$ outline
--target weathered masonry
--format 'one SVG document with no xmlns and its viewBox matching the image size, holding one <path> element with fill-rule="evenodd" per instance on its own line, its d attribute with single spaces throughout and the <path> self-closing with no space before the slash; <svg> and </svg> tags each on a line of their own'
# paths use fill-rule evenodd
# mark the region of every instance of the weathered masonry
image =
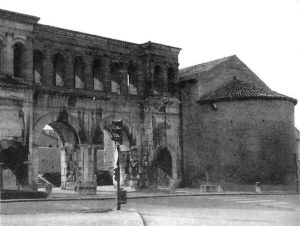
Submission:
<svg viewBox="0 0 300 226">
<path fill-rule="evenodd" d="M 145 186 L 161 184 L 175 186 L 179 185 L 182 179 L 182 154 L 180 144 L 180 110 L 178 96 L 175 86 L 175 81 L 178 75 L 178 60 L 179 48 L 149 42 L 142 44 L 136 44 L 39 24 L 39 18 L 0 9 L 0 136 L 2 188 L 7 189 L 36 189 L 38 174 L 40 151 L 54 146 L 45 143 L 44 136 L 51 136 L 55 139 L 51 134 L 45 135 L 45 126 L 50 127 L 57 135 L 58 141 L 55 150 L 61 151 L 61 174 L 62 188 L 69 189 L 79 188 L 88 192 L 95 192 L 95 168 L 97 152 L 106 149 L 112 157 L 115 143 L 110 139 L 113 120 L 123 120 L 123 140 L 121 162 L 121 182 L 126 185 Z"/>
<path fill-rule="evenodd" d="M 121 185 L 134 187 L 163 186 L 174 187 L 182 185 L 189 186 L 220 186 L 227 190 L 246 184 L 253 186 L 258 181 L 265 184 L 295 186 L 297 170 L 296 143 L 294 123 L 294 108 L 296 100 L 273 91 L 236 56 L 231 56 L 179 70 L 178 58 L 179 48 L 149 42 L 142 44 L 137 44 L 59 28 L 40 24 L 37 17 L 4 10 L 0 10 L 0 184 L 0 189 L 36 189 L 39 174 L 60 172 L 61 178 L 61 188 L 92 194 L 96 192 L 96 174 L 103 171 L 112 174 L 115 161 L 116 142 L 112 140 L 115 128 L 113 122 L 122 120 L 122 140 L 120 161 Z"/>
<path fill-rule="evenodd" d="M 264 185 L 285 185 L 295 190 L 296 180 L 296 142 L 294 122 L 294 107 L 297 101 L 291 98 L 273 91 L 262 81 L 242 62 L 235 56 L 230 56 L 203 64 L 197 65 L 180 70 L 179 82 L 181 89 L 183 108 L 182 112 L 184 163 L 185 180 L 186 185 L 193 186 L 201 184 L 214 184 L 221 185 L 223 189 L 229 190 L 236 189 L 237 185 L 254 184 L 259 181 Z"/>
</svg>

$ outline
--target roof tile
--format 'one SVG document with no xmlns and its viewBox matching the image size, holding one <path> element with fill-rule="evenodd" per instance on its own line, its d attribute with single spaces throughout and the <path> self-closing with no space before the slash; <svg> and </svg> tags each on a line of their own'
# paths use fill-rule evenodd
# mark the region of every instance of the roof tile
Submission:
<svg viewBox="0 0 300 226">
<path fill-rule="evenodd" d="M 219 88 L 201 97 L 197 102 L 201 104 L 226 101 L 243 100 L 255 99 L 276 100 L 286 100 L 291 102 L 297 105 L 297 100 L 292 98 L 268 89 L 262 87 L 256 84 L 244 81 L 239 80 L 235 78 L 234 79 L 223 85 Z"/>
<path fill-rule="evenodd" d="M 208 62 L 192 66 L 181 69 L 180 69 L 178 81 L 184 81 L 194 79 L 196 78 L 203 73 L 208 71 L 220 64 L 226 61 L 235 56 L 235 55 L 231 56 L 230 56 L 222 58 Z"/>
</svg>

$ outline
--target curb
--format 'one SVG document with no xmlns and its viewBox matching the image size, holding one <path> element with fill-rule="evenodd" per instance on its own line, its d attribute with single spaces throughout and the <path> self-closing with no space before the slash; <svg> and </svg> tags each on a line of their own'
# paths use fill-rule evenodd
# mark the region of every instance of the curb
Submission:
<svg viewBox="0 0 300 226">
<path fill-rule="evenodd" d="M 214 196 L 219 195 L 217 196 L 236 195 L 300 195 L 300 194 L 296 193 L 265 193 L 261 192 L 263 193 L 244 192 L 246 193 L 241 192 L 239 193 L 198 193 L 178 194 L 156 194 L 158 195 L 152 194 L 128 197 L 127 195 L 127 199 L 137 199 L 152 198 L 173 197 L 182 197 L 201 196 Z M 23 202 L 33 202 L 54 201 L 73 201 L 94 200 L 114 200 L 115 198 L 114 196 L 110 197 L 84 197 L 80 196 L 82 197 L 74 197 L 66 198 L 68 197 L 56 198 L 52 198 L 32 199 L 14 199 L 0 200 L 0 203 L 4 203 Z"/>
<path fill-rule="evenodd" d="M 76 226 L 83 225 L 123 225 L 138 226 L 142 226 L 146 225 L 140 213 L 135 209 L 127 209 L 129 210 L 124 210 L 116 211 L 118 210 L 108 211 L 92 211 L 86 210 L 86 212 L 79 211 L 73 211 L 49 213 L 40 213 L 36 214 L 32 213 L 31 214 L 5 215 L 1 215 L 1 222 L 6 225 L 22 225 L 26 226 L 37 225 L 72 225 Z M 101 222 L 101 224 L 98 223 Z"/>
</svg>

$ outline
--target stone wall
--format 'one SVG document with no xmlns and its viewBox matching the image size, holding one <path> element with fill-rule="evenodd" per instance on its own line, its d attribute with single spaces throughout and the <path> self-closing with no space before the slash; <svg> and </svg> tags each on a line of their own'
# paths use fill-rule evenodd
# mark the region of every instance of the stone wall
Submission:
<svg viewBox="0 0 300 226">
<path fill-rule="evenodd" d="M 61 173 L 61 150 L 56 148 L 39 148 L 38 151 L 38 161 L 39 159 L 38 166 L 38 174 L 51 173 Z"/>
<path fill-rule="evenodd" d="M 38 24 L 38 18 L 0 10 L 0 69 L 1 117 L 1 129 L 10 128 L 10 130 L 1 130 L 0 139 L 17 139 L 28 148 L 28 162 L 27 183 L 34 187 L 37 181 L 39 154 L 39 138 L 45 125 L 51 124 L 59 134 L 62 145 L 62 160 L 67 175 L 61 174 L 66 186 L 67 182 L 79 178 L 80 183 L 92 184 L 96 165 L 97 150 L 105 148 L 105 140 L 104 131 L 111 129 L 112 120 L 124 120 L 124 133 L 127 138 L 126 149 L 134 148 L 136 153 L 129 158 L 138 160 L 131 179 L 139 179 L 141 186 L 147 185 L 149 174 L 145 168 L 152 160 L 159 147 L 168 147 L 174 163 L 172 179 L 179 180 L 181 168 L 177 162 L 182 160 L 178 136 L 180 132 L 178 128 L 180 117 L 178 95 L 175 91 L 174 82 L 178 74 L 178 60 L 179 48 L 149 42 L 142 44 L 137 44 L 59 28 Z M 165 139 L 158 142 L 156 148 L 153 144 L 153 121 L 162 119 L 162 114 L 168 125 L 164 129 Z M 106 149 L 113 147 L 107 143 Z M 164 113 L 160 111 L 161 107 L 165 108 Z"/>
<path fill-rule="evenodd" d="M 271 100 L 273 101 L 261 100 L 246 100 L 248 101 L 216 102 L 217 109 L 213 109 L 210 104 L 198 105 L 197 104 L 185 106 L 183 112 L 183 140 L 185 181 L 187 185 L 194 186 L 207 181 L 223 184 L 227 182 L 232 183 L 248 183 L 253 184 L 257 181 L 268 184 L 272 183 L 286 184 L 295 183 L 295 163 L 293 159 L 295 150 L 294 119 L 294 105 L 287 101 Z"/>
</svg>

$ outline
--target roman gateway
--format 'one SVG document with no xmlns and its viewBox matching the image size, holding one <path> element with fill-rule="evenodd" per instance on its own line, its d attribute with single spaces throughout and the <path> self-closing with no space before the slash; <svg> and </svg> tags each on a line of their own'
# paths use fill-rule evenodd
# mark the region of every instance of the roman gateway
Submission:
<svg viewBox="0 0 300 226">
<path fill-rule="evenodd" d="M 179 70 L 178 58 L 179 48 L 150 42 L 137 44 L 40 24 L 37 17 L 4 10 L 0 10 L 0 141 L 1 189 L 15 189 L 36 190 L 39 174 L 50 173 L 59 173 L 61 177 L 61 189 L 76 189 L 90 194 L 96 191 L 96 174 L 100 171 L 113 172 L 115 145 L 114 137 L 115 122 L 122 120 L 121 131 L 122 142 L 120 156 L 121 184 L 125 186 L 142 187 L 155 186 L 175 187 L 183 185 L 194 186 L 214 184 L 230 190 L 233 185 L 252 184 L 256 181 L 296 186 L 296 166 L 295 162 L 296 144 L 294 125 L 294 107 L 296 100 L 273 91 L 263 82 L 240 60 L 236 56 L 232 56 Z"/>
<path fill-rule="evenodd" d="M 133 186 L 147 186 L 158 181 L 157 175 L 160 174 L 165 184 L 179 185 L 182 179 L 182 151 L 180 147 L 180 114 L 178 94 L 175 87 L 175 81 L 178 75 L 178 60 L 179 48 L 149 42 L 142 44 L 137 44 L 39 24 L 39 18 L 8 11 L 0 10 L 0 35 L 1 105 L 0 140 L 2 157 L 2 185 L 4 189 L 36 189 L 39 167 L 46 164 L 38 160 L 41 152 L 52 151 L 61 154 L 61 164 L 54 164 L 54 168 L 61 167 L 62 188 L 72 189 L 76 186 L 83 187 L 88 190 L 95 188 L 95 169 L 97 152 L 108 149 L 108 162 L 113 165 L 113 157 L 114 143 L 111 139 L 113 120 L 122 120 L 123 140 L 121 162 L 121 182 Z M 161 172 L 150 173 L 154 177 L 149 177 L 150 171 L 160 166 L 168 168 L 161 168 Z"/>
</svg>

